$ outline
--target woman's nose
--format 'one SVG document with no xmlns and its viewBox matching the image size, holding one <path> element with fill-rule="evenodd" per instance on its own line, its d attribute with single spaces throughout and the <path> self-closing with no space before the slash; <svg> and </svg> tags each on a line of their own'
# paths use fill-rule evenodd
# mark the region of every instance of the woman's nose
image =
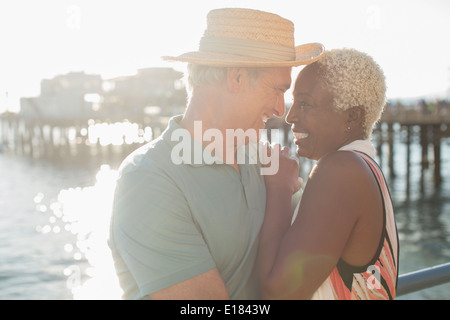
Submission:
<svg viewBox="0 0 450 320">
<path fill-rule="evenodd" d="M 292 124 L 296 121 L 297 117 L 294 111 L 293 110 L 293 106 L 291 106 L 286 116 L 286 117 L 285 121 L 289 124 Z"/>
</svg>

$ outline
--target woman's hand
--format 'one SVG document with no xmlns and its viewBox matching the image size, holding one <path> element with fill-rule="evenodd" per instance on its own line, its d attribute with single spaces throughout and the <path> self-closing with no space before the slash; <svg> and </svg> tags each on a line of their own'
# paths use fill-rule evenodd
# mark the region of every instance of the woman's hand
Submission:
<svg viewBox="0 0 450 320">
<path fill-rule="evenodd" d="M 272 161 L 276 161 L 275 165 L 279 168 L 272 174 L 267 174 L 264 176 L 265 180 L 266 188 L 268 194 L 275 191 L 280 192 L 287 192 L 291 195 L 298 191 L 302 185 L 302 179 L 298 177 L 299 171 L 299 163 L 296 157 L 290 155 L 290 151 L 288 147 L 283 147 L 279 144 L 275 144 L 271 147 L 268 143 L 264 143 L 264 154 L 269 155 Z"/>
</svg>

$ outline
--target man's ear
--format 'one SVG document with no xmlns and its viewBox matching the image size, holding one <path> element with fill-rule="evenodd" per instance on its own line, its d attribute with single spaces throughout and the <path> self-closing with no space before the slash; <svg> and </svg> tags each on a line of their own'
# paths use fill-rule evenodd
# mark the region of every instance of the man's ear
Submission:
<svg viewBox="0 0 450 320">
<path fill-rule="evenodd" d="M 240 92 L 245 89 L 245 87 L 248 83 L 249 78 L 248 69 L 244 68 L 231 67 L 227 69 L 227 84 L 228 88 L 232 93 L 236 93 Z"/>
</svg>

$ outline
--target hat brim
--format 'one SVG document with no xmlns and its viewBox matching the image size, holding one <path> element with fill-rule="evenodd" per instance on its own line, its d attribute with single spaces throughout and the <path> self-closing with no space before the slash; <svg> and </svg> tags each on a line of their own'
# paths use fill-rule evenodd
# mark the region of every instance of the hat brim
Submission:
<svg viewBox="0 0 450 320">
<path fill-rule="evenodd" d="M 170 56 L 165 56 L 161 58 L 167 61 L 174 61 L 205 65 L 221 67 L 284 67 L 306 65 L 310 64 L 320 59 L 326 50 L 323 45 L 319 43 L 309 43 L 301 45 L 295 47 L 296 55 L 295 60 L 289 61 L 280 61 L 256 59 L 253 57 L 213 52 L 189 52 L 176 57 Z"/>
</svg>

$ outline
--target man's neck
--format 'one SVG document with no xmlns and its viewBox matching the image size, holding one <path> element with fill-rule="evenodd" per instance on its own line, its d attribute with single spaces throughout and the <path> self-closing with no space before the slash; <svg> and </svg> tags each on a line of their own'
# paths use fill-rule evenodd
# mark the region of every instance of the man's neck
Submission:
<svg viewBox="0 0 450 320">
<path fill-rule="evenodd" d="M 224 106 L 224 102 L 216 97 L 209 99 L 210 95 L 208 94 L 201 99 L 194 96 L 192 97 L 184 115 L 179 124 L 182 128 L 186 129 L 194 140 L 201 144 L 203 148 L 211 152 L 215 157 L 232 166 L 239 172 L 239 167 L 236 160 L 236 147 L 234 143 L 227 146 L 226 139 L 226 129 L 232 128 L 230 121 L 234 120 L 229 113 L 228 115 Z"/>
</svg>

